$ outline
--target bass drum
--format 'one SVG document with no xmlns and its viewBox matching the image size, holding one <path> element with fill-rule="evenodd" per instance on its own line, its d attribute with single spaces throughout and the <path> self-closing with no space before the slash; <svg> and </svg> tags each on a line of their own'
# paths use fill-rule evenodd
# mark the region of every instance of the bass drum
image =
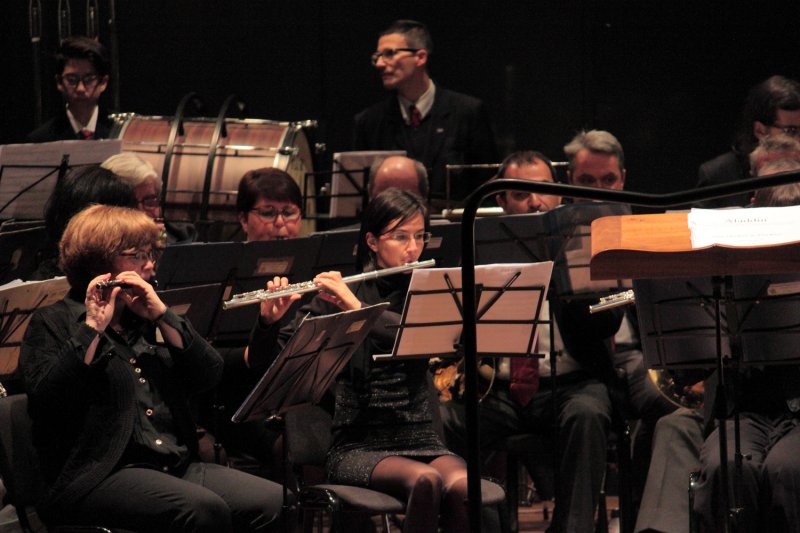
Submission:
<svg viewBox="0 0 800 533">
<path fill-rule="evenodd" d="M 316 126 L 315 121 L 293 122 L 281 122 L 257 119 L 225 119 L 225 136 L 221 136 L 214 150 L 208 201 L 208 217 L 209 221 L 238 224 L 235 208 L 239 181 L 245 172 L 256 168 L 271 167 L 284 170 L 294 178 L 303 192 L 305 175 L 314 170 L 306 130 Z M 197 222 L 201 217 L 202 200 L 216 120 L 211 118 L 184 118 L 183 133 L 179 131 L 173 146 L 164 195 L 164 217 L 169 220 Z M 122 139 L 122 150 L 132 152 L 151 163 L 162 178 L 169 147 L 169 139 L 173 117 L 119 114 L 112 116 L 114 123 L 110 138 Z M 313 233 L 313 202 L 306 201 L 304 211 L 303 234 Z"/>
</svg>

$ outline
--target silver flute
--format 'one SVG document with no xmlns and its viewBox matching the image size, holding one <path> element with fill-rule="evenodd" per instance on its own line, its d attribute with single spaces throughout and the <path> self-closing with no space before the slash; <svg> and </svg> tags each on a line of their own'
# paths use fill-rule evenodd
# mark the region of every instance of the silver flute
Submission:
<svg viewBox="0 0 800 533">
<path fill-rule="evenodd" d="M 598 303 L 589 306 L 589 310 L 590 314 L 609 309 L 621 306 L 636 303 L 635 294 L 633 290 L 627 290 L 622 292 L 610 295 L 605 297 L 601 297 Z"/>
<path fill-rule="evenodd" d="M 230 300 L 222 302 L 222 309 L 226 310 L 261 302 L 267 300 L 284 297 L 294 294 L 300 294 L 320 290 L 320 286 L 312 281 L 308 281 L 300 283 L 291 284 L 278 290 L 272 291 L 264 289 L 233 295 Z M 436 263 L 434 259 L 419 261 L 389 268 L 367 272 L 342 278 L 343 282 L 347 284 L 368 280 L 421 268 L 433 267 Z"/>
</svg>

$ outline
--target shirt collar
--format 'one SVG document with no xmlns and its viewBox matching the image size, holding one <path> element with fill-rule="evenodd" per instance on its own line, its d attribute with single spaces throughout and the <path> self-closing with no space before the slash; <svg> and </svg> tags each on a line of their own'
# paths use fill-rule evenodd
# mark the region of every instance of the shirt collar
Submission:
<svg viewBox="0 0 800 533">
<path fill-rule="evenodd" d="M 67 105 L 66 113 L 74 132 L 77 134 L 84 129 L 86 129 L 94 133 L 96 130 L 97 123 L 99 115 L 99 107 L 95 106 L 91 117 L 89 121 L 86 125 L 82 125 L 74 116 Z"/>
<path fill-rule="evenodd" d="M 435 95 L 435 84 L 431 79 L 428 89 L 418 98 L 416 102 L 413 102 L 403 97 L 398 94 L 398 99 L 403 119 L 408 125 L 409 121 L 409 113 L 408 109 L 410 105 L 414 104 L 420 112 L 421 116 L 423 119 L 429 114 L 433 104 Z"/>
</svg>

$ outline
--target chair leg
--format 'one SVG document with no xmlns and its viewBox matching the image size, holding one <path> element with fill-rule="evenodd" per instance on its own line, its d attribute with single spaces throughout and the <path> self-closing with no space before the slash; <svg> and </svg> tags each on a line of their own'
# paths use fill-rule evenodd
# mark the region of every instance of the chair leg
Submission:
<svg viewBox="0 0 800 533">
<path fill-rule="evenodd" d="M 519 519 L 518 515 L 519 501 L 519 467 L 520 463 L 516 454 L 509 452 L 506 457 L 506 500 L 508 503 L 509 529 L 511 533 L 518 533 L 519 529 Z"/>
<path fill-rule="evenodd" d="M 606 490 L 605 486 L 607 477 L 604 473 L 599 495 L 599 499 L 597 515 L 597 519 L 595 525 L 595 533 L 608 533 L 608 516 L 607 511 Z"/>
<path fill-rule="evenodd" d="M 695 490 L 700 478 L 700 472 L 695 471 L 690 473 L 689 480 L 688 498 L 689 512 L 689 533 L 700 533 L 700 518 L 697 513 L 694 512 L 694 504 Z"/>
</svg>

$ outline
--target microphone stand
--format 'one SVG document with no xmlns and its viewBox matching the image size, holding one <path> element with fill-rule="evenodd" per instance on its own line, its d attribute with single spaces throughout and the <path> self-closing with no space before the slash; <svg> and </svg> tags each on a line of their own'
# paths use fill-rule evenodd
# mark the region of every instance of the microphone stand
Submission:
<svg viewBox="0 0 800 533">
<path fill-rule="evenodd" d="M 32 48 L 33 74 L 34 112 L 35 127 L 41 125 L 43 119 L 42 100 L 42 87 L 41 52 L 41 35 L 42 31 L 41 14 L 41 4 L 40 0 L 29 0 L 29 30 Z"/>
</svg>

